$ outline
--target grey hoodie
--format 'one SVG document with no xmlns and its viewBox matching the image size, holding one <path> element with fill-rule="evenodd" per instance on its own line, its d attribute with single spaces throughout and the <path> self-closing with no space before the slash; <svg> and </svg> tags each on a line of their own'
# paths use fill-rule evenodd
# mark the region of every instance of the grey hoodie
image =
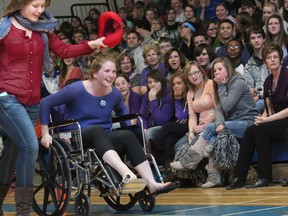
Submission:
<svg viewBox="0 0 288 216">
<path fill-rule="evenodd" d="M 218 92 L 219 100 L 216 106 L 216 116 L 214 124 L 217 126 L 220 124 L 224 124 L 225 121 L 242 120 L 247 120 L 251 126 L 254 122 L 254 118 L 258 113 L 253 99 L 248 86 L 245 81 L 244 77 L 240 73 L 236 72 L 229 82 L 225 84 L 218 85 Z"/>
</svg>

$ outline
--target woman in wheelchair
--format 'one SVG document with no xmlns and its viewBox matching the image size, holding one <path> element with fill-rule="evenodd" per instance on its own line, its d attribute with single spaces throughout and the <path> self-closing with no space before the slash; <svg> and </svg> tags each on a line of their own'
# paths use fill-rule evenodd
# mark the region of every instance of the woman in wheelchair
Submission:
<svg viewBox="0 0 288 216">
<path fill-rule="evenodd" d="M 43 99 L 40 105 L 40 116 L 42 135 L 41 142 L 47 149 L 52 142 L 52 138 L 49 133 L 48 129 L 49 117 L 50 111 L 52 107 L 62 104 L 66 104 L 66 119 L 74 118 L 80 123 L 82 130 L 82 136 L 84 148 L 90 147 L 94 148 L 99 158 L 101 158 L 121 175 L 124 180 L 128 174 L 130 183 L 138 178 L 120 158 L 118 154 L 122 155 L 126 154 L 131 163 L 140 176 L 147 181 L 147 185 L 151 194 L 155 195 L 168 192 L 177 187 L 170 182 L 162 183 L 156 182 L 154 178 L 149 164 L 142 148 L 135 135 L 131 131 L 125 130 L 111 130 L 112 122 L 112 111 L 114 110 L 118 116 L 128 114 L 121 93 L 112 85 L 116 77 L 115 60 L 110 56 L 99 53 L 93 62 L 90 68 L 90 80 L 76 82 L 70 85 L 65 87 L 60 91 Z"/>
</svg>

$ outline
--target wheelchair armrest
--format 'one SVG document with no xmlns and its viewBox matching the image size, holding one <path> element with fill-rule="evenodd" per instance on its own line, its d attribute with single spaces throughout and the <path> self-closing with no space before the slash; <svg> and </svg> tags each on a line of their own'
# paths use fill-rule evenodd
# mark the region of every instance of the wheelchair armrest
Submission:
<svg viewBox="0 0 288 216">
<path fill-rule="evenodd" d="M 57 122 L 53 122 L 49 123 L 48 127 L 49 127 L 50 130 L 58 127 L 63 127 L 76 124 L 77 122 L 77 120 L 75 119 L 67 119 L 69 120 L 65 120 Z"/>
<path fill-rule="evenodd" d="M 135 119 L 139 117 L 140 115 L 139 113 L 135 113 L 133 114 L 129 114 L 121 116 L 113 117 L 112 120 L 113 123 L 125 121 Z"/>
</svg>

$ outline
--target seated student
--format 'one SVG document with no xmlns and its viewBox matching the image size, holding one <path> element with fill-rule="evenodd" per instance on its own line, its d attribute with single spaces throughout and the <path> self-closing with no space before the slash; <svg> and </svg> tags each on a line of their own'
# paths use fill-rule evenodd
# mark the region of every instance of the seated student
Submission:
<svg viewBox="0 0 288 216">
<path fill-rule="evenodd" d="M 192 60 L 194 58 L 193 54 L 194 50 L 193 37 L 193 33 L 196 32 L 195 27 L 191 24 L 188 22 L 184 22 L 181 26 L 180 30 L 179 31 L 179 37 L 180 41 L 179 46 L 179 50 L 182 51 L 185 56 L 188 60 Z"/>
<path fill-rule="evenodd" d="M 182 71 L 172 74 L 170 81 L 170 86 L 171 96 L 174 102 L 175 110 L 176 121 L 166 123 L 161 129 L 157 135 L 156 133 L 155 139 L 152 139 L 152 145 L 151 143 L 152 152 L 159 164 L 163 165 L 166 170 L 168 170 L 170 166 L 170 162 L 172 162 L 174 157 L 174 146 L 177 141 L 187 133 L 188 129 L 188 112 L 187 97 L 188 87 L 185 81 L 186 80 L 185 75 Z"/>
<path fill-rule="evenodd" d="M 220 133 L 225 127 L 228 129 L 234 134 L 236 138 L 242 138 L 243 135 L 247 127 L 251 126 L 254 122 L 254 118 L 257 113 L 254 102 L 249 89 L 242 75 L 236 72 L 232 67 L 228 59 L 219 57 L 214 60 L 212 67 L 213 73 L 213 79 L 215 83 L 215 88 L 217 85 L 217 90 L 215 90 L 215 96 L 217 99 L 215 121 L 206 125 L 204 130 L 196 142 L 179 161 L 171 163 L 171 167 L 177 170 L 183 170 L 184 168 L 194 170 L 198 164 L 204 157 L 205 148 L 209 142 L 213 141 L 219 132 Z M 207 182 L 200 187 L 204 188 L 208 188 L 222 185 L 220 171 L 214 165 L 213 157 L 209 157 L 209 162 L 206 168 L 208 173 Z"/>
<path fill-rule="evenodd" d="M 196 31 L 196 32 L 200 30 L 201 25 L 203 22 L 199 17 L 198 19 L 196 7 L 192 6 L 194 5 L 186 4 L 183 8 L 185 18 L 185 22 L 189 22 L 190 23 L 195 27 Z"/>
<path fill-rule="evenodd" d="M 172 40 L 168 37 L 160 37 L 158 41 L 157 45 L 159 49 L 161 54 L 161 59 L 163 63 L 164 59 L 166 53 L 169 49 L 173 48 Z"/>
<path fill-rule="evenodd" d="M 168 50 L 166 54 L 165 55 L 164 61 L 166 66 L 168 69 L 168 73 L 166 77 L 169 80 L 171 76 L 175 73 L 182 72 L 182 70 L 186 63 L 186 60 L 184 55 L 181 51 L 176 48 L 171 48 L 173 49 Z"/>
<path fill-rule="evenodd" d="M 141 94 L 143 95 L 147 90 L 147 74 L 151 71 L 156 69 L 163 73 L 165 77 L 167 74 L 167 69 L 164 64 L 160 61 L 160 55 L 161 55 L 160 51 L 156 45 L 154 44 L 150 44 L 146 46 L 145 47 L 142 54 L 147 67 L 143 69 L 141 76 Z"/>
<path fill-rule="evenodd" d="M 241 58 L 241 54 L 243 50 L 243 47 L 242 42 L 235 38 L 231 38 L 227 43 L 226 47 L 227 57 L 229 60 L 232 66 L 235 70 L 235 71 L 240 73 L 242 76 L 244 73 L 244 64 L 242 59 Z"/>
<path fill-rule="evenodd" d="M 82 80 L 84 79 L 84 75 L 83 71 L 80 68 L 76 59 L 74 58 L 70 58 L 66 59 L 63 59 L 62 62 L 60 70 L 60 74 L 59 87 L 60 89 L 64 87 L 67 81 L 73 78 L 78 78 Z"/>
<path fill-rule="evenodd" d="M 129 54 L 125 52 L 124 52 L 117 57 L 117 74 L 122 74 L 127 75 L 130 81 L 131 89 L 132 90 L 135 92 L 140 94 L 141 74 L 136 73 L 135 68 L 136 67 L 135 64 L 134 58 Z"/>
<path fill-rule="evenodd" d="M 155 134 L 160 130 L 162 126 L 171 121 L 174 120 L 174 104 L 170 96 L 170 90 L 167 84 L 167 79 L 161 71 L 157 70 L 153 70 L 148 73 L 147 78 L 147 87 L 148 91 L 144 95 L 141 107 L 139 112 L 142 118 L 145 131 L 145 137 L 147 146 L 149 147 L 149 140 L 154 138 Z"/>
<path fill-rule="evenodd" d="M 168 7 L 167 9 L 166 7 L 166 23 L 163 28 L 165 30 L 168 32 L 168 38 L 170 38 L 171 42 L 174 46 L 176 46 L 178 42 L 179 33 L 180 23 L 178 22 L 176 22 L 176 11 L 172 7 Z M 158 40 L 158 44 L 159 46 L 159 42 Z"/>
<path fill-rule="evenodd" d="M 216 57 L 215 53 L 213 49 L 210 45 L 206 44 L 201 44 L 196 47 L 195 48 L 194 52 L 195 60 L 199 63 L 201 67 L 204 71 L 204 72 L 208 77 L 210 80 L 212 77 L 211 73 L 209 73 L 211 64 Z"/>
<path fill-rule="evenodd" d="M 119 130 L 111 131 L 112 119 L 112 109 L 120 116 L 128 113 L 120 93 L 112 84 L 116 76 L 115 60 L 109 56 L 99 54 L 93 62 L 91 68 L 90 79 L 74 83 L 65 87 L 60 91 L 43 99 L 40 105 L 40 117 L 42 136 L 41 142 L 44 147 L 48 148 L 52 142 L 52 138 L 49 133 L 48 129 L 49 117 L 50 111 L 52 107 L 62 104 L 66 104 L 66 118 L 76 118 L 81 126 L 83 143 L 86 148 L 91 147 L 95 148 L 97 155 L 113 168 L 121 175 L 123 179 L 130 174 L 130 182 L 138 178 L 121 160 L 118 154 L 126 154 L 135 169 L 141 177 L 147 180 L 149 190 L 153 194 L 157 194 L 166 192 L 174 187 L 171 182 L 163 183 L 157 183 L 154 178 L 149 164 L 142 148 L 135 135 L 131 132 L 127 130 Z"/>
<path fill-rule="evenodd" d="M 219 31 L 218 36 L 215 41 L 213 46 L 217 46 L 213 48 L 215 48 L 215 51 L 218 57 L 227 57 L 227 55 L 226 46 L 228 41 L 233 38 L 234 28 L 234 24 L 231 20 L 227 19 L 219 22 Z M 246 46 L 243 46 L 243 50 L 241 53 L 241 58 L 243 63 L 246 64 L 250 57 L 250 54 Z"/>
<path fill-rule="evenodd" d="M 265 42 L 265 33 L 263 29 L 261 27 L 257 26 L 251 26 L 249 31 L 248 32 L 249 41 L 253 49 L 253 52 L 251 57 L 246 64 L 244 70 L 244 77 L 247 84 L 250 89 L 250 91 L 256 104 L 256 108 L 257 108 L 259 114 L 262 114 L 264 110 L 263 87 L 264 82 L 267 76 L 271 74 L 267 67 L 262 57 L 262 52 Z M 284 60 L 283 60 L 283 63 L 288 62 Z M 284 63 L 283 65 L 285 68 Z"/>
<path fill-rule="evenodd" d="M 249 166 L 256 148 L 258 155 L 258 178 L 254 185 L 247 186 L 246 188 L 250 188 L 267 187 L 272 181 L 271 149 L 273 142 L 284 142 L 285 138 L 285 133 L 288 123 L 288 101 L 287 97 L 288 83 L 287 81 L 288 77 L 287 69 L 281 66 L 281 61 L 283 53 L 282 48 L 278 45 L 271 43 L 264 46 L 262 53 L 263 60 L 271 72 L 271 74 L 266 79 L 264 85 L 264 97 L 267 107 L 263 115 L 255 115 L 254 125 L 247 128 L 243 136 L 236 166 L 234 170 L 234 178 L 231 184 L 226 189 L 230 190 L 240 188 L 244 186 Z"/>
<path fill-rule="evenodd" d="M 142 99 L 142 95 L 139 94 L 131 90 L 131 86 L 129 77 L 127 75 L 123 74 L 118 74 L 116 78 L 115 77 L 114 85 L 120 92 L 122 94 L 123 100 L 127 109 L 128 109 L 128 112 L 132 114 L 139 113 L 140 107 L 141 109 Z M 136 124 L 137 120 L 136 121 L 136 122 L 133 120 L 132 124 Z"/>
</svg>

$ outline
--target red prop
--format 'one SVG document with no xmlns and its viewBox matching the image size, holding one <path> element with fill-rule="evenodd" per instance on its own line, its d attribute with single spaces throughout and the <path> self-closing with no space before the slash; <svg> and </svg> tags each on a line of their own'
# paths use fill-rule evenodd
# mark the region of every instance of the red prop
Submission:
<svg viewBox="0 0 288 216">
<path fill-rule="evenodd" d="M 123 34 L 123 30 L 122 26 L 123 26 L 121 17 L 117 14 L 115 12 L 109 11 L 101 14 L 98 20 L 99 31 L 98 34 L 99 37 L 106 37 L 103 43 L 109 47 L 114 47 L 119 44 L 122 38 Z"/>
</svg>

